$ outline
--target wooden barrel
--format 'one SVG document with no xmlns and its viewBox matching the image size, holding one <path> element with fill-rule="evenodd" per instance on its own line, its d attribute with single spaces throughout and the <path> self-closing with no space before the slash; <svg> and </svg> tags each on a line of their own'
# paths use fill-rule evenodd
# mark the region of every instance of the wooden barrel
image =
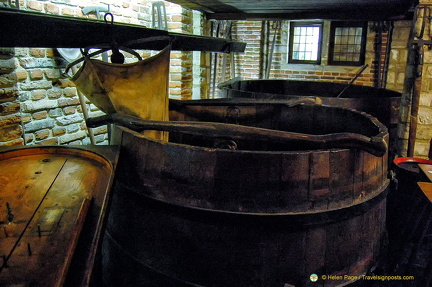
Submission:
<svg viewBox="0 0 432 287">
<path fill-rule="evenodd" d="M 126 128 L 121 128 L 121 155 L 104 245 L 104 282 L 111 286 L 284 286 L 289 283 L 298 286 L 309 286 L 311 274 L 325 275 L 342 276 L 337 280 L 326 280 L 327 286 L 336 286 L 347 281 L 344 275 L 363 275 L 377 261 L 385 223 L 385 195 L 388 184 L 387 173 L 387 155 L 378 157 L 360 149 L 335 148 L 329 149 L 304 149 L 298 144 L 283 146 L 271 142 L 254 144 L 247 142 L 225 143 L 200 137 L 170 132 L 171 142 L 154 140 Z M 172 120 L 199 118 L 205 120 L 226 121 L 226 110 L 240 116 L 235 121 L 244 124 L 318 134 L 356 131 L 362 134 L 388 136 L 384 126 L 367 114 L 336 107 L 299 105 L 292 107 L 285 104 L 261 104 L 222 102 L 195 101 L 171 106 Z"/>
<path fill-rule="evenodd" d="M 386 89 L 356 85 L 351 85 L 348 89 L 346 84 L 325 82 L 286 80 L 238 80 L 222 87 L 220 96 L 225 98 L 246 98 L 258 100 L 266 99 L 269 100 L 276 100 L 291 99 L 309 97 L 320 97 L 323 104 L 350 108 L 366 112 L 374 116 L 389 129 L 390 141 L 390 156 L 396 155 L 397 128 L 401 97 L 401 93 Z"/>
</svg>

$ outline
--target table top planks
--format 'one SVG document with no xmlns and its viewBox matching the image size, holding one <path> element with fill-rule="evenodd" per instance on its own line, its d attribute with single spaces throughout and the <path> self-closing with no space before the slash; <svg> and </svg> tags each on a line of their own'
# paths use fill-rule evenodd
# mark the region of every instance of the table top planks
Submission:
<svg viewBox="0 0 432 287">
<path fill-rule="evenodd" d="M 105 200 L 94 196 L 103 197 L 109 188 L 107 186 L 112 182 L 113 166 L 103 160 L 90 157 L 69 151 L 63 154 L 57 149 L 52 154 L 49 149 L 35 150 L 35 154 L 27 154 L 5 157 L 0 154 L 0 168 L 3 172 L 0 181 L 0 257 L 0 286 L 18 285 L 28 286 L 34 284 L 38 286 L 63 286 L 67 277 L 78 241 L 87 216 L 95 216 L 94 209 L 96 205 L 104 204 Z M 97 216 L 105 209 L 99 206 Z M 87 249 L 93 254 L 95 246 Z M 92 228 L 93 232 L 97 233 L 98 228 Z M 95 221 L 100 224 L 99 219 Z"/>
</svg>

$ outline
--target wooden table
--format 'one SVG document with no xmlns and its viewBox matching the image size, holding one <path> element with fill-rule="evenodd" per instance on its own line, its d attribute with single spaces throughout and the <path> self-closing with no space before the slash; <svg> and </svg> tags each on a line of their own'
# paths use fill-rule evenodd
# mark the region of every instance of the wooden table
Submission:
<svg viewBox="0 0 432 287">
<path fill-rule="evenodd" d="M 423 172 L 428 178 L 432 183 L 432 165 L 426 164 L 418 164 L 418 165 Z"/>
<path fill-rule="evenodd" d="M 118 148 L 113 146 L 82 146 L 78 147 L 62 146 L 34 147 L 0 149 L 0 227 L 0 286 L 89 286 L 95 279 L 99 265 L 100 246 L 118 153 Z"/>
</svg>

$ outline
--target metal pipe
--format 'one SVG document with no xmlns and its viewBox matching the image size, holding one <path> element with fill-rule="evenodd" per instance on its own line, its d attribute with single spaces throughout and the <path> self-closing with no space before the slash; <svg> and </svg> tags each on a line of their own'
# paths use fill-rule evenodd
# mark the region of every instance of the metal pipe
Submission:
<svg viewBox="0 0 432 287">
<path fill-rule="evenodd" d="M 218 54 L 216 53 L 214 53 L 213 71 L 212 80 L 212 98 L 215 98 L 216 92 L 216 81 L 217 77 L 218 59 Z M 216 37 L 219 37 L 221 23 L 218 19 L 215 23 L 216 27 Z"/>
<path fill-rule="evenodd" d="M 391 51 L 392 35 L 394 27 L 394 23 L 392 20 L 389 25 L 389 27 L 387 39 L 387 43 L 385 56 L 384 63 L 384 67 L 382 75 L 381 84 L 380 88 L 386 88 L 387 80 L 388 68 L 389 64 L 389 60 Z"/>
<path fill-rule="evenodd" d="M 269 76 L 271 68 L 273 57 L 275 46 L 276 45 L 277 33 L 279 30 L 281 26 L 281 23 L 278 21 L 273 23 L 274 33 L 271 48 L 270 52 L 268 57 L 266 70 L 265 73 L 265 79 L 269 79 Z"/>
<path fill-rule="evenodd" d="M 377 22 L 377 30 L 376 39 L 375 46 L 376 44 L 375 53 L 376 66 L 375 83 L 375 87 L 380 87 L 381 83 L 381 75 L 382 69 L 381 65 L 382 51 L 382 44 L 383 30 L 382 32 L 383 26 L 383 22 Z"/>
<path fill-rule="evenodd" d="M 339 98 L 348 88 L 352 86 L 352 85 L 355 81 L 363 72 L 368 66 L 368 64 L 365 65 L 359 70 L 355 76 L 344 88 L 337 96 L 336 98 Z"/>
<path fill-rule="evenodd" d="M 260 40 L 260 44 L 259 67 L 259 73 L 258 77 L 259 79 L 263 79 L 264 69 L 265 63 L 266 45 L 267 41 L 266 41 L 268 21 L 261 21 L 261 29 Z"/>
<path fill-rule="evenodd" d="M 227 56 L 228 56 L 225 52 L 222 56 L 222 61 L 221 80 L 224 81 L 225 81 L 226 76 L 227 60 Z M 232 29 L 232 21 L 227 19 L 225 33 L 224 38 L 228 40 L 229 38 L 230 40 Z"/>
<path fill-rule="evenodd" d="M 414 156 L 416 136 L 417 131 L 418 119 L 418 115 L 420 98 L 421 80 L 421 73 L 423 65 L 421 58 L 423 53 L 423 47 L 416 44 L 412 48 L 412 55 L 414 63 L 413 71 L 414 73 L 414 81 L 412 89 L 411 106 L 411 110 L 409 118 L 410 122 L 409 129 L 409 137 L 407 151 L 407 156 L 412 157 Z"/>
</svg>

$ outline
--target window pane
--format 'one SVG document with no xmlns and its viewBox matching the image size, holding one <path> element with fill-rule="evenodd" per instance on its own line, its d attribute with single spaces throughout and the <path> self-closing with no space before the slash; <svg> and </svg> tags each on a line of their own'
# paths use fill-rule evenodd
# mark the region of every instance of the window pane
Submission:
<svg viewBox="0 0 432 287">
<path fill-rule="evenodd" d="M 340 26 L 334 28 L 334 32 L 331 36 L 333 39 L 332 43 L 333 43 L 332 49 L 330 52 L 332 61 L 343 62 L 356 62 L 360 61 L 361 57 L 362 47 L 364 45 L 362 36 L 363 28 L 359 27 Z"/>
<path fill-rule="evenodd" d="M 297 60 L 301 60 L 314 61 L 318 60 L 319 56 L 318 53 L 319 49 L 320 27 L 318 26 L 303 26 L 301 27 L 294 27 L 294 34 L 292 46 L 293 48 L 292 59 Z"/>
</svg>

